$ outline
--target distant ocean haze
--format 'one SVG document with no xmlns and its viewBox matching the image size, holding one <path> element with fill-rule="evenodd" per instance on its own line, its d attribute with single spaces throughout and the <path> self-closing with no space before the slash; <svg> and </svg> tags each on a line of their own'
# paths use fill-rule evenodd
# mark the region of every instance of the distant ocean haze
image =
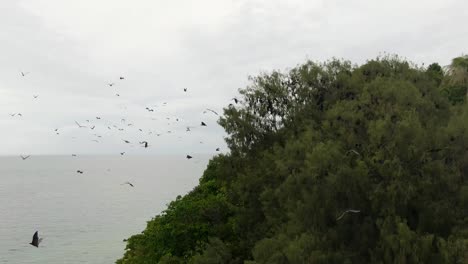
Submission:
<svg viewBox="0 0 468 264">
<path fill-rule="evenodd" d="M 46 263 L 50 264 L 77 263 L 113 263 L 123 255 L 126 243 L 122 241 L 132 235 L 140 233 L 146 226 L 146 222 L 164 210 L 169 202 L 193 189 L 197 185 L 211 155 L 193 155 L 193 159 L 187 160 L 185 155 L 156 156 L 80 156 L 76 157 L 68 156 L 32 156 L 24 161 L 18 156 L 10 156 L 0 157 L 0 263 Z M 39 236 L 44 238 L 38 249 L 29 244 L 35 231 L 39 231 Z M 130 181 L 134 187 L 124 183 Z M 80 175 L 77 170 L 84 171 Z"/>
</svg>

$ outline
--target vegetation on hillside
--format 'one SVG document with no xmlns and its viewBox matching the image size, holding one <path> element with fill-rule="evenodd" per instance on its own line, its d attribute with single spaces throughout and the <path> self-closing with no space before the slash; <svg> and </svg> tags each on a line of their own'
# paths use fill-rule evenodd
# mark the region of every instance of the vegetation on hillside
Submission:
<svg viewBox="0 0 468 264">
<path fill-rule="evenodd" d="M 356 66 L 347 61 L 333 60 L 320 64 L 309 61 L 285 73 L 274 72 L 251 78 L 251 85 L 241 91 L 240 103 L 228 106 L 219 122 L 228 134 L 229 153 L 216 156 L 210 161 L 197 187 L 188 194 L 173 201 L 163 213 L 150 221 L 143 232 L 129 238 L 125 255 L 116 263 L 213 263 L 252 264 L 269 263 L 468 263 L 468 106 L 466 102 L 468 83 L 468 57 L 456 58 L 447 70 L 435 63 L 426 68 L 419 67 L 397 57 L 384 57 Z M 360 210 L 356 213 L 348 213 L 339 218 L 348 209 Z"/>
</svg>

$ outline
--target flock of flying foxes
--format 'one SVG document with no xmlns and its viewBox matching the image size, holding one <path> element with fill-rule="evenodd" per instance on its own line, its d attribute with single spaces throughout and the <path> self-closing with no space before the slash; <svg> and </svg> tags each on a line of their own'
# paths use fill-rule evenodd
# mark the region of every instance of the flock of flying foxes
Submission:
<svg viewBox="0 0 468 264">
<path fill-rule="evenodd" d="M 79 129 L 85 128 L 86 129 L 95 130 L 96 126 L 90 124 L 90 120 L 86 120 L 88 124 L 81 123 L 75 120 L 75 123 Z M 32 240 L 29 244 L 38 248 L 43 238 L 39 238 L 38 231 L 36 231 L 33 236 Z M 123 132 L 124 128 L 116 125 L 107 126 L 108 131 L 113 128 Z M 142 146 L 140 147 L 146 148 L 151 147 L 147 141 L 142 141 L 138 143 Z M 202 113 L 210 112 L 218 116 L 219 114 L 214 110 L 208 108 Z M 22 113 L 11 113 L 10 116 L 13 117 L 23 117 Z M 127 124 L 125 119 L 121 119 L 121 123 L 126 123 L 127 127 L 133 126 L 132 122 Z M 131 182 L 127 181 L 127 182 L 120 184 L 123 185 L 127 185 L 131 187 L 135 187 Z M 24 156 L 20 155 L 21 159 L 25 160 L 31 157 L 31 155 Z M 21 76 L 25 77 L 30 73 L 21 71 Z M 144 108 L 149 112 L 154 112 L 154 109 L 148 107 Z M 201 121 L 199 126 L 206 127 L 207 125 L 205 122 Z M 193 127 L 187 126 L 185 131 L 190 132 Z M 121 139 L 126 144 L 131 144 L 130 140 Z M 113 87 L 116 83 L 112 82 L 107 84 L 109 87 Z M 54 131 L 58 136 L 60 133 L 58 127 Z M 185 159 L 192 159 L 193 157 L 187 154 Z M 232 98 L 236 104 L 240 101 L 236 98 Z M 83 174 L 83 170 L 77 170 L 76 173 Z M 37 99 L 40 95 L 33 95 L 33 99 Z M 120 75 L 119 80 L 125 80 L 125 77 L 121 76 Z M 185 93 L 189 90 L 187 88 L 183 88 L 183 92 Z M 100 143 L 98 139 L 94 139 L 92 141 Z M 96 117 L 96 120 L 100 120 L 102 117 Z M 98 138 L 102 137 L 100 135 L 94 134 Z M 126 152 L 119 152 L 123 156 Z M 76 157 L 76 154 L 72 154 L 71 153 L 72 157 Z M 164 107 L 168 102 L 163 102 Z M 216 151 L 220 151 L 220 148 L 216 148 Z M 120 94 L 116 93 L 115 96 L 120 96 Z M 173 131 L 167 131 L 167 133 L 171 133 Z M 144 130 L 140 129 L 138 130 L 142 132 Z M 179 119 L 177 118 L 174 120 L 179 121 Z M 157 134 L 155 135 L 159 136 L 162 134 Z M 151 130 L 149 133 L 152 134 Z"/>
</svg>

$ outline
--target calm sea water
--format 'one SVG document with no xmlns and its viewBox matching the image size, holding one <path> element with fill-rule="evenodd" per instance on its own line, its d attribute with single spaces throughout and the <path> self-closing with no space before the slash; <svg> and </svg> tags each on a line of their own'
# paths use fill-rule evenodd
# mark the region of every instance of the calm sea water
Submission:
<svg viewBox="0 0 468 264">
<path fill-rule="evenodd" d="M 123 239 L 140 232 L 146 227 L 146 222 L 166 208 L 166 205 L 178 195 L 187 193 L 196 185 L 208 162 L 209 156 L 195 157 L 189 161 L 182 156 L 80 156 L 76 157 L 54 156 L 32 156 L 24 161 L 19 157 L 0 157 L 0 263 L 26 264 L 31 263 L 63 264 L 68 263 L 98 263 L 110 264 L 123 255 L 125 246 Z M 36 229 L 44 239 L 38 249 L 29 244 Z M 133 183 L 135 188 L 121 184 L 127 181 Z M 83 174 L 75 173 L 81 169 Z"/>
</svg>

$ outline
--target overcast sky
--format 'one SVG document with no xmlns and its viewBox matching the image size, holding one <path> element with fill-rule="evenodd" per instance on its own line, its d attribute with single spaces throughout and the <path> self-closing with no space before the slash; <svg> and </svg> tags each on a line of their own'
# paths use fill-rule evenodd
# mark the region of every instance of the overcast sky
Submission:
<svg viewBox="0 0 468 264">
<path fill-rule="evenodd" d="M 356 63 L 362 63 L 384 52 L 398 54 L 419 64 L 437 62 L 448 65 L 451 58 L 468 52 L 468 28 L 465 21 L 468 16 L 468 0 L 387 1 L 363 0 L 290 0 L 286 1 L 266 0 L 235 1 L 215 0 L 182 1 L 136 0 L 21 0 L 9 1 L 5 0 L 0 3 L 0 126 L 1 136 L 0 155 L 37 154 L 116 154 L 124 151 L 130 154 L 165 154 L 214 153 L 217 146 L 225 151 L 224 132 L 216 123 L 217 115 L 202 112 L 207 108 L 220 112 L 237 93 L 238 88 L 247 86 L 247 76 L 274 70 L 287 70 L 307 60 L 321 61 L 334 57 L 349 59 Z M 137 142 L 147 140 L 150 146 L 147 150 L 139 146 Z M 79 129 L 75 121 L 89 127 Z M 201 120 L 207 123 L 208 127 L 200 127 Z M 186 132 L 186 126 L 192 126 L 191 132 Z M 155 112 L 147 112 L 146 107 L 152 108 Z M 29 73 L 22 77 L 21 71 Z M 116 83 L 111 88 L 107 83 Z M 132 144 L 123 143 L 128 139 Z"/>
</svg>

